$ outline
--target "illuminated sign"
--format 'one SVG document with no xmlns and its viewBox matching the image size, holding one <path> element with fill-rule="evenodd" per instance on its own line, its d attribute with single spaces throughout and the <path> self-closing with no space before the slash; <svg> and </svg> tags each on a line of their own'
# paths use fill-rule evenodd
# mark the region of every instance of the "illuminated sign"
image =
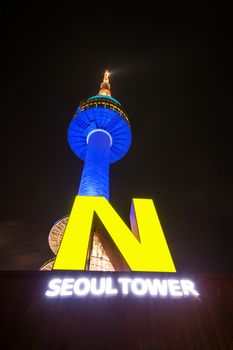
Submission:
<svg viewBox="0 0 233 350">
<path fill-rule="evenodd" d="M 126 225 L 105 197 L 77 196 L 74 203 L 53 268 L 55 270 L 85 270 L 91 238 L 93 219 L 94 214 L 96 214 L 104 226 L 108 235 L 113 242 L 116 248 L 126 263 L 131 271 L 154 272 L 176 272 L 174 264 L 163 232 L 153 203 L 152 199 L 133 199 L 132 202 L 130 216 L 131 230 Z"/>
<path fill-rule="evenodd" d="M 82 277 L 76 279 L 74 278 L 54 278 L 49 282 L 48 289 L 45 294 L 48 297 L 73 297 L 71 296 L 80 297 L 84 297 L 89 295 L 96 296 L 112 296 L 121 295 L 126 296 L 131 294 L 140 297 L 146 296 L 157 297 L 187 297 L 192 296 L 196 297 L 199 296 L 194 284 L 191 280 L 185 279 L 174 279 L 142 278 L 141 277 L 133 278 L 127 277 L 120 277 L 116 279 L 109 277 L 94 278 Z"/>
</svg>

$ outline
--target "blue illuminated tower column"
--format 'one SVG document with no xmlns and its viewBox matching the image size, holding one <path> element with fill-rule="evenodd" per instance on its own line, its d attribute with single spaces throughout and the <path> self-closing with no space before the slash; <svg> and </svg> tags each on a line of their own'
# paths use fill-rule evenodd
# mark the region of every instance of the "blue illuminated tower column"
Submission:
<svg viewBox="0 0 233 350">
<path fill-rule="evenodd" d="M 69 125 L 68 132 L 68 143 L 75 154 L 84 161 L 84 166 L 78 191 L 78 195 L 83 196 L 103 196 L 109 200 L 109 166 L 123 157 L 127 152 L 131 143 L 131 129 L 127 115 L 119 101 L 111 97 L 109 78 L 109 72 L 106 71 L 98 94 L 81 102 L 75 113 L 73 118 Z M 86 269 L 91 270 L 112 271 L 114 268 L 111 263 L 101 242 L 102 233 L 100 228 L 96 227 L 93 232 Z M 56 256 L 68 221 L 67 215 L 56 222 L 50 231 L 49 236 L 49 245 Z M 52 270 L 55 258 L 52 258 L 40 268 L 43 270 Z"/>
<path fill-rule="evenodd" d="M 109 79 L 109 73 L 106 71 L 98 94 L 81 102 L 68 128 L 68 143 L 75 154 L 84 161 L 84 166 L 81 180 L 78 192 L 79 195 L 92 196 L 103 196 L 109 199 L 109 164 L 115 162 L 122 158 L 127 152 L 131 143 L 131 131 L 128 118 L 121 104 L 115 99 L 111 97 Z"/>
</svg>

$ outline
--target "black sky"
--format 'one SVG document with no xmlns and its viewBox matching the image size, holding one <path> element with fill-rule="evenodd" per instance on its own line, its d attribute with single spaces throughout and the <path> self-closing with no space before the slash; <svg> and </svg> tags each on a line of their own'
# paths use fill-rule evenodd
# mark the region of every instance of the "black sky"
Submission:
<svg viewBox="0 0 233 350">
<path fill-rule="evenodd" d="M 148 6 L 125 9 L 121 3 L 111 7 L 103 3 L 70 6 L 66 3 L 43 6 L 40 2 L 24 5 L 11 3 L 5 5 L 3 35 L 3 99 L 1 109 L 1 140 L 2 144 L 1 179 L 0 246 L 0 269 L 37 269 L 53 255 L 47 243 L 47 237 L 52 224 L 62 216 L 69 214 L 79 183 L 83 164 L 69 149 L 66 138 L 68 125 L 80 101 L 97 93 L 105 67 L 114 72 L 111 76 L 112 95 L 120 101 L 127 111 L 131 122 L 133 137 L 131 149 L 125 157 L 111 167 L 110 190 L 112 204 L 127 223 L 131 197 L 153 198 L 177 268 L 178 272 L 213 273 L 233 273 L 232 245 L 233 241 L 232 222 L 232 109 L 232 20 L 228 10 L 221 7 L 181 7 L 155 8 Z"/>
</svg>

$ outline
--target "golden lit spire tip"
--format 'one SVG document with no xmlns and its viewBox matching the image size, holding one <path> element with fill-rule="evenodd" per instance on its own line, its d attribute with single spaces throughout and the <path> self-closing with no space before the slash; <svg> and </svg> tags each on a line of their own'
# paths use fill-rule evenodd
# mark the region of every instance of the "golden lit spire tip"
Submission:
<svg viewBox="0 0 233 350">
<path fill-rule="evenodd" d="M 103 80 L 100 86 L 100 89 L 98 94 L 100 95 L 104 95 L 111 96 L 110 88 L 109 77 L 110 73 L 107 69 L 104 74 Z"/>
<path fill-rule="evenodd" d="M 109 82 L 109 77 L 110 73 L 107 69 L 104 74 L 103 82 L 104 81 L 105 82 Z"/>
</svg>

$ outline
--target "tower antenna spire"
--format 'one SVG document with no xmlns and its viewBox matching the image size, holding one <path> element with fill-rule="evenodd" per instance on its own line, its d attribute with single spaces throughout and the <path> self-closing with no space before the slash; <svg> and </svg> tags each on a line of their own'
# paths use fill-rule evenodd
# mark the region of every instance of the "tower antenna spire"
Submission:
<svg viewBox="0 0 233 350">
<path fill-rule="evenodd" d="M 104 74 L 103 80 L 100 86 L 100 89 L 98 94 L 101 95 L 111 96 L 110 88 L 109 77 L 110 73 L 107 69 Z"/>
</svg>

